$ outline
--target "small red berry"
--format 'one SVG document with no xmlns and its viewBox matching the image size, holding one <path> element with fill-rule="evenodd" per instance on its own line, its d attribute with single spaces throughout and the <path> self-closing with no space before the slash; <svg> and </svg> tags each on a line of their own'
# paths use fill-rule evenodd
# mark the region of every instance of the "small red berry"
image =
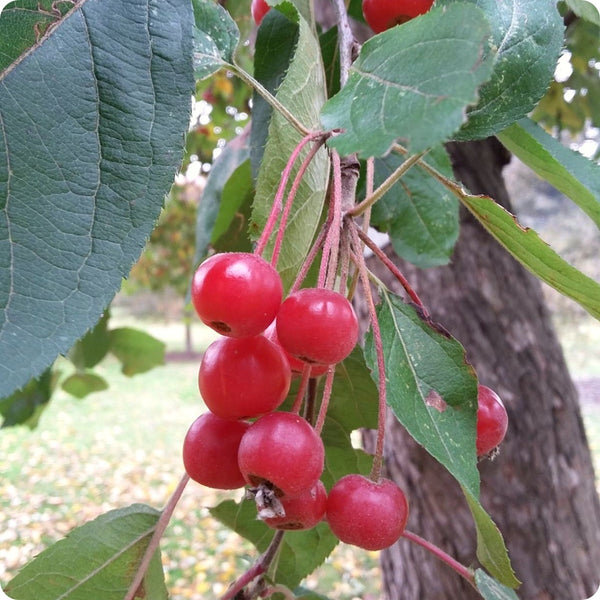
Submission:
<svg viewBox="0 0 600 600">
<path fill-rule="evenodd" d="M 190 427 L 184 439 L 183 446 L 183 458 L 184 466 L 190 478 L 199 483 L 208 487 L 218 489 L 235 489 L 245 486 L 245 481 L 239 469 L 237 458 L 240 441 L 251 424 L 245 422 L 225 420 L 207 412 L 196 419 Z"/>
<path fill-rule="evenodd" d="M 322 521 L 325 515 L 327 496 L 325 487 L 319 479 L 314 486 L 300 495 L 292 498 L 285 496 L 280 499 L 280 507 L 286 515 L 270 516 L 262 516 L 259 509 L 259 517 L 271 528 L 283 530 L 304 530 L 312 528 Z"/>
<path fill-rule="evenodd" d="M 320 437 L 306 420 L 296 414 L 285 412 L 272 412 L 258 419 L 248 430 L 242 439 L 238 454 L 238 465 L 248 484 L 255 487 L 264 484 L 273 488 L 277 496 L 297 496 L 310 489 L 321 476 L 324 465 L 324 447 Z"/>
<path fill-rule="evenodd" d="M 231 337 L 243 337 L 257 335 L 263 332 L 276 316 L 282 300 L 283 286 L 279 275 L 272 265 L 259 256 L 249 253 L 223 253 L 214 255 L 203 262 L 196 271 L 192 280 L 191 293 L 192 302 L 201 320 L 219 333 Z"/>
<path fill-rule="evenodd" d="M 286 397 L 289 390 L 291 379 L 291 371 L 283 350 L 263 336 L 258 336 L 244 338 L 222 338 L 215 341 L 206 349 L 199 368 L 198 383 L 201 395 L 207 407 L 215 414 L 226 419 L 237 419 L 257 417 L 272 411 L 279 407 Z"/>
<path fill-rule="evenodd" d="M 264 17 L 270 9 L 271 7 L 267 4 L 265 0 L 252 0 L 251 5 L 251 13 L 254 20 L 257 26 L 261 23 Z"/>
<path fill-rule="evenodd" d="M 335 483 L 328 496 L 327 502 L 326 519 L 332 531 L 342 541 L 369 550 L 380 550 L 394 544 L 403 533 L 408 516 L 408 504 L 405 496 L 398 486 L 389 479 L 385 479 L 375 482 L 357 474 L 351 474 L 342 478 Z"/>
<path fill-rule="evenodd" d="M 304 288 L 288 296 L 281 305 L 276 320 L 277 335 L 280 343 L 287 352 L 305 362 L 312 364 L 330 365 L 338 363 L 348 356 L 357 343 L 358 337 L 358 320 L 351 304 L 344 295 L 332 290 L 317 288 Z"/>
<path fill-rule="evenodd" d="M 428 12 L 432 5 L 434 0 L 363 0 L 362 4 L 363 14 L 367 23 L 375 33 L 379 33 L 394 26 L 405 22 L 415 17 Z"/>
<path fill-rule="evenodd" d="M 504 439 L 508 426 L 508 418 L 506 410 L 502 401 L 498 395 L 491 389 L 482 385 L 478 385 L 478 396 L 476 448 L 478 456 L 487 455 L 499 445 Z"/>
<path fill-rule="evenodd" d="M 287 352 L 281 345 L 277 336 L 276 321 L 274 321 L 264 332 L 265 337 L 275 344 L 279 346 L 285 354 L 291 369 L 292 375 L 297 374 L 302 374 L 306 363 L 296 358 Z M 310 377 L 318 377 L 327 373 L 330 365 L 313 365 L 310 369 Z"/>
</svg>

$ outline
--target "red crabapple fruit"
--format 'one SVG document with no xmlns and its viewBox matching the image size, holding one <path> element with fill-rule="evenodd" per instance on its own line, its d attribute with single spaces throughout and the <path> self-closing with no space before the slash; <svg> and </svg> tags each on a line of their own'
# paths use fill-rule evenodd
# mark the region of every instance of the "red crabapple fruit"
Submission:
<svg viewBox="0 0 600 600">
<path fill-rule="evenodd" d="M 361 475 L 351 474 L 343 477 L 335 483 L 329 493 L 327 501 L 326 518 L 332 531 L 341 541 L 369 550 L 380 550 L 388 547 L 395 543 L 403 533 L 408 516 L 408 505 L 405 495 L 395 483 L 388 479 L 382 479 L 377 483 Z"/>
<path fill-rule="evenodd" d="M 193 277 L 191 288 L 191 296 L 193 304 L 201 320 L 220 334 L 231 337 L 242 337 L 253 336 L 263 332 L 276 316 L 282 300 L 283 286 L 279 275 L 272 265 L 259 256 L 249 253 L 233 253 L 215 254 L 200 264 Z"/>
<path fill-rule="evenodd" d="M 259 506 L 259 517 L 271 528 L 283 530 L 304 530 L 312 528 L 322 521 L 325 515 L 327 497 L 326 488 L 319 479 L 312 487 L 296 497 L 291 497 L 283 496 L 280 500 L 280 504 L 283 514 L 271 516 L 272 511 L 266 510 L 261 511 Z"/>
<path fill-rule="evenodd" d="M 263 416 L 252 424 L 241 440 L 238 455 L 238 465 L 248 484 L 255 487 L 263 484 L 272 488 L 277 496 L 297 496 L 310 489 L 321 476 L 324 465 L 324 447 L 320 437 L 306 420 L 296 414 L 287 412 L 273 412 Z"/>
<path fill-rule="evenodd" d="M 252 337 L 238 338 L 222 338 L 215 341 L 206 349 L 199 368 L 198 383 L 201 395 L 207 407 L 215 414 L 226 419 L 239 419 L 256 417 L 272 411 L 279 407 L 285 399 L 290 388 L 291 372 L 287 359 L 282 349 L 261 335 Z"/>
<path fill-rule="evenodd" d="M 285 354 L 291 369 L 292 375 L 297 374 L 302 374 L 306 363 L 288 353 L 281 345 L 277 336 L 276 321 L 274 321 L 264 332 L 265 337 L 280 347 Z M 330 365 L 313 365 L 310 369 L 310 377 L 318 377 L 327 373 Z"/>
<path fill-rule="evenodd" d="M 508 418 L 506 410 L 502 401 L 498 395 L 488 387 L 479 384 L 478 389 L 478 399 L 476 441 L 477 456 L 483 456 L 488 454 L 498 446 L 504 439 L 508 426 Z"/>
<path fill-rule="evenodd" d="M 276 325 L 279 342 L 287 352 L 305 362 L 312 364 L 330 365 L 338 363 L 348 356 L 357 343 L 358 337 L 358 320 L 351 304 L 344 295 L 332 290 L 317 288 L 303 288 L 289 295 L 283 302 L 277 315 Z"/>
<path fill-rule="evenodd" d="M 251 13 L 256 25 L 260 25 L 264 17 L 270 9 L 271 7 L 267 4 L 265 0 L 252 0 L 250 10 L 251 8 Z"/>
<path fill-rule="evenodd" d="M 433 3 L 433 0 L 363 0 L 362 5 L 363 14 L 367 23 L 375 33 L 379 33 L 396 25 L 401 24 L 415 17 L 428 12 Z"/>
<path fill-rule="evenodd" d="M 207 412 L 196 419 L 190 427 L 184 439 L 183 446 L 183 460 L 185 469 L 191 479 L 207 487 L 218 489 L 235 489 L 245 486 L 245 481 L 240 471 L 237 458 L 240 441 L 250 425 L 248 422 L 226 420 Z"/>
</svg>

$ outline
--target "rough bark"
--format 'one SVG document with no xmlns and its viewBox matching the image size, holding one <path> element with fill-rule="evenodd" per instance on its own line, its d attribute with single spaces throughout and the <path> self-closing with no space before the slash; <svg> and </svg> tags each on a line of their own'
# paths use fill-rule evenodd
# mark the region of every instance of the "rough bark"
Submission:
<svg viewBox="0 0 600 600">
<path fill-rule="evenodd" d="M 540 284 L 502 249 L 469 214 L 462 214 L 461 236 L 449 266 L 421 271 L 395 258 L 435 318 L 463 343 L 482 383 L 494 388 L 506 403 L 510 421 L 507 438 L 497 459 L 481 462 L 482 503 L 502 530 L 518 577 L 523 583 L 517 595 L 524 600 L 580 600 L 594 594 L 600 581 L 600 505 L 594 482 L 593 469 L 580 414 L 577 395 L 545 307 Z M 395 420 L 391 419 L 386 445 L 388 474 L 407 490 L 412 508 L 407 528 L 434 542 L 466 565 L 475 562 L 475 536 L 470 515 L 459 488 L 445 471 L 408 437 Z M 467 600 L 480 597 L 452 571 L 412 543 L 402 540 L 381 555 L 386 595 L 392 600 Z M 508 208 L 509 200 L 501 174 L 506 157 L 497 143 L 488 141 L 450 146 L 457 176 L 474 193 L 487 193 Z M 370 264 L 391 287 L 397 286 L 377 264 Z"/>
</svg>

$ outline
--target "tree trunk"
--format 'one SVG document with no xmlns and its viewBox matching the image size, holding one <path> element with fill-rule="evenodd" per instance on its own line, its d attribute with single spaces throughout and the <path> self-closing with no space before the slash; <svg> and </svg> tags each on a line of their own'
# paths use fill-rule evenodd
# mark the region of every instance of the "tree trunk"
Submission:
<svg viewBox="0 0 600 600">
<path fill-rule="evenodd" d="M 432 314 L 433 318 L 447 328 L 465 347 L 481 383 L 491 386 L 504 399 L 509 415 L 509 431 L 497 459 L 481 461 L 482 503 L 503 532 L 518 579 L 523 582 L 517 596 L 524 600 L 580 600 L 595 593 L 600 579 L 600 505 L 594 482 L 594 473 L 580 414 L 577 396 L 542 298 L 541 285 L 502 249 L 466 211 L 462 216 L 461 233 L 450 266 L 420 271 L 393 256 Z M 395 420 L 391 418 L 386 444 L 388 474 L 408 493 L 411 511 L 407 528 L 432 541 L 467 565 L 475 563 L 475 535 L 472 519 L 457 483 L 411 439 Z M 381 554 L 386 596 L 391 600 L 467 600 L 481 597 L 461 578 L 418 546 L 403 540 Z M 457 176 L 474 193 L 488 194 L 508 208 L 509 201 L 501 173 L 507 158 L 499 144 L 493 140 L 449 146 Z M 393 290 L 399 287 L 372 258 L 370 266 Z"/>
</svg>

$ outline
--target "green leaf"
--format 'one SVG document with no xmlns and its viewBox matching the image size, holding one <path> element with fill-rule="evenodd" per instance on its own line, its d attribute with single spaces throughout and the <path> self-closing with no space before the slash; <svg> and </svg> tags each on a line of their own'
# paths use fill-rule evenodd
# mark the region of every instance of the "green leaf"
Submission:
<svg viewBox="0 0 600 600">
<path fill-rule="evenodd" d="M 8 7 L 0 8 L 1 17 L 0 22 L 0 72 L 2 72 L 39 41 L 50 27 L 57 24 L 73 6 L 72 2 L 67 1 L 39 0 L 21 0 L 8 3 Z M 6 0 L 0 4 L 6 4 Z"/>
<path fill-rule="evenodd" d="M 4 418 L 2 428 L 17 425 L 25 425 L 32 429 L 37 427 L 40 416 L 47 406 L 53 393 L 59 375 L 50 367 L 37 378 L 31 380 L 20 390 L 7 397 L 0 400 L 0 413 Z"/>
<path fill-rule="evenodd" d="M 297 600 L 329 600 L 328 597 L 303 587 L 298 587 L 293 590 L 294 595 Z"/>
<path fill-rule="evenodd" d="M 475 582 L 478 590 L 484 599 L 485 600 L 518 600 L 518 597 L 512 589 L 498 582 L 481 569 L 477 569 L 475 572 Z"/>
<path fill-rule="evenodd" d="M 413 152 L 424 150 L 446 140 L 455 133 L 465 120 L 465 108 L 478 100 L 477 89 L 491 74 L 493 55 L 488 46 L 490 28 L 483 14 L 477 7 L 462 3 L 456 3 L 444 8 L 434 8 L 428 13 L 373 37 L 363 45 L 358 59 L 353 63 L 347 85 L 326 104 L 322 112 L 322 123 L 326 129 L 344 129 L 343 133 L 331 139 L 329 145 L 344 155 L 357 152 L 364 157 L 385 155 L 395 141 L 399 140 Z"/>
<path fill-rule="evenodd" d="M 587 0 L 564 0 L 568 6 L 577 16 L 598 26 L 600 26 L 600 14 L 598 10 L 598 7 Z"/>
<path fill-rule="evenodd" d="M 468 110 L 468 121 L 458 134 L 457 139 L 470 139 L 483 138 L 494 134 L 528 114 L 544 94 L 553 76 L 557 60 L 563 46 L 564 26 L 554 0 L 510 0 L 500 3 L 495 0 L 469 0 L 485 12 L 487 19 L 492 26 L 492 40 L 497 52 L 491 79 L 481 87 L 479 103 Z"/>
<path fill-rule="evenodd" d="M 500 582 L 510 588 L 518 587 L 520 583 L 513 571 L 503 538 L 498 528 L 476 498 L 463 488 L 464 493 L 473 516 L 477 532 L 477 556 L 481 564 Z"/>
<path fill-rule="evenodd" d="M 95 598 L 106 600 L 122 600 L 140 563 L 157 523 L 160 513 L 150 507 L 138 504 L 126 508 L 109 511 L 90 522 L 71 531 L 66 538 L 57 542 L 45 550 L 24 567 L 8 584 L 5 590 L 9 596 L 23 600 L 55 600 L 62 598 L 73 600 L 88 600 Z M 156 551 L 144 580 L 144 600 L 166 600 L 168 596 L 164 581 L 159 551 Z"/>
<path fill-rule="evenodd" d="M 419 169 L 410 169 L 373 207 L 371 223 L 376 228 L 389 234 L 395 251 L 399 256 L 421 268 L 427 268 L 447 264 L 449 260 L 459 233 L 458 203 L 455 197 L 439 182 Z M 402 164 L 403 159 L 395 153 L 375 161 L 375 185 L 378 186 Z M 438 147 L 428 154 L 424 160 L 449 177 L 453 176 L 449 158 L 443 147 Z"/>
<path fill-rule="evenodd" d="M 528 119 L 523 119 L 498 134 L 498 138 L 505 147 L 540 176 L 561 192 L 573 200 L 596 224 L 600 229 L 600 166 L 577 152 L 566 147 L 540 127 Z"/>
<path fill-rule="evenodd" d="M 122 371 L 125 375 L 130 376 L 145 372 L 157 366 L 164 364 L 165 344 L 147 333 L 143 331 L 126 327 L 110 330 L 110 350 L 119 360 L 122 364 Z"/>
<path fill-rule="evenodd" d="M 252 245 L 248 237 L 248 225 L 250 220 L 254 195 L 254 185 L 251 172 L 250 160 L 248 159 L 238 167 L 227 181 L 223 189 L 222 202 L 212 235 L 212 245 L 217 252 L 235 251 L 240 252 L 252 252 Z"/>
<path fill-rule="evenodd" d="M 89 331 L 79 340 L 75 344 L 69 352 L 68 357 L 77 369 L 82 370 L 96 366 L 108 353 L 110 345 L 110 339 L 108 329 L 108 324 L 110 313 L 107 309 L 93 328 Z"/>
<path fill-rule="evenodd" d="M 101 376 L 91 372 L 77 372 L 66 378 L 62 383 L 63 390 L 79 399 L 81 399 L 94 392 L 106 390 L 109 387 L 107 381 Z"/>
<path fill-rule="evenodd" d="M 238 44 L 240 35 L 238 27 L 227 11 L 218 3 L 213 0 L 193 0 L 194 20 L 195 24 L 194 31 L 194 69 L 195 77 L 200 80 L 204 79 L 220 69 L 233 63 L 233 55 Z"/>
<path fill-rule="evenodd" d="M 321 565 L 333 550 L 338 542 L 326 523 L 321 523 L 314 528 L 306 531 L 290 531 L 285 534 L 276 563 L 277 565 L 273 576 L 276 583 L 280 583 L 291 588 L 295 587 L 308 575 Z M 268 546 L 274 534 L 273 530 L 256 518 L 256 507 L 254 502 L 250 500 L 245 500 L 240 503 L 231 500 L 227 500 L 210 509 L 211 514 L 222 523 L 255 545 L 260 552 L 264 552 Z"/>
<path fill-rule="evenodd" d="M 277 10 L 270 10 L 265 16 L 258 30 L 255 45 L 254 68 L 254 77 L 274 96 L 284 80 L 294 56 L 298 42 L 300 28 L 297 22 L 289 19 Z M 273 110 L 270 104 L 259 94 L 255 90 L 253 97 L 251 127 L 251 158 L 253 177 L 257 177 L 261 166 L 268 137 L 268 130 Z"/>
<path fill-rule="evenodd" d="M 600 285 L 566 262 L 531 229 L 522 227 L 517 221 L 515 217 L 488 197 L 463 194 L 460 199 L 475 217 L 501 245 L 505 247 L 514 257 L 536 276 L 566 296 L 576 301 L 596 318 L 600 318 Z"/>
<path fill-rule="evenodd" d="M 429 320 L 419 315 L 413 306 L 407 305 L 399 297 L 381 289 L 382 301 L 377 311 L 383 340 L 383 349 L 386 367 L 388 403 L 397 418 L 415 440 L 420 444 L 450 472 L 473 497 L 479 497 L 479 475 L 476 464 L 475 433 L 477 402 L 477 380 L 473 369 L 466 359 L 464 348 L 446 332 Z M 375 350 L 372 333 L 367 337 L 365 353 L 374 381 L 378 381 Z"/>
<path fill-rule="evenodd" d="M 157 218 L 183 154 L 183 135 L 188 127 L 193 80 L 191 58 L 191 5 L 185 0 L 89 0 L 78 5 L 46 34 L 41 43 L 0 74 L 0 317 L 0 398 L 8 395 L 48 367 L 59 354 L 65 353 L 98 319 L 141 252 Z"/>
<path fill-rule="evenodd" d="M 209 253 L 211 246 L 220 236 L 219 232 L 214 232 L 216 221 L 223 223 L 226 218 L 224 214 L 228 215 L 232 218 L 237 208 L 230 209 L 230 203 L 237 204 L 237 199 L 230 197 L 226 200 L 224 196 L 224 187 L 233 174 L 249 157 L 248 134 L 245 132 L 228 143 L 213 164 L 202 195 L 202 200 L 199 205 L 196 224 L 196 249 L 194 259 L 194 264 L 199 264 Z"/>
<path fill-rule="evenodd" d="M 289 219 L 277 267 L 286 288 L 291 285 L 312 243 L 321 214 L 328 183 L 329 161 L 325 150 L 321 149 L 311 162 L 300 184 Z M 317 130 L 319 126 L 319 112 L 325 100 L 326 83 L 319 45 L 309 26 L 303 18 L 299 17 L 299 35 L 293 58 L 276 95 L 277 99 L 309 129 Z M 258 176 L 252 218 L 251 237 L 256 238 L 264 227 L 280 182 L 280 177 L 289 157 L 301 139 L 301 135 L 278 113 L 273 113 L 270 123 L 268 137 Z M 306 153 L 306 149 L 301 155 L 292 174 L 292 180 Z"/>
</svg>

